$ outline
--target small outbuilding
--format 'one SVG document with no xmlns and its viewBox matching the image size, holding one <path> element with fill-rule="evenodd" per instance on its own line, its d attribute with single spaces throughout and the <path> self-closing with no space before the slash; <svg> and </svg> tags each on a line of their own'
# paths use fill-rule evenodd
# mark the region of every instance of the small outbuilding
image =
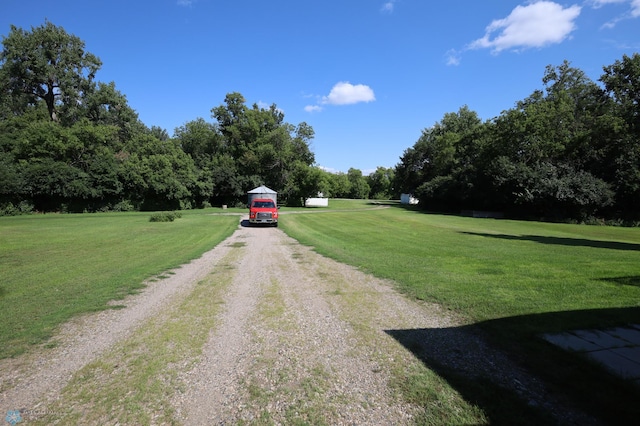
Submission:
<svg viewBox="0 0 640 426">
<path fill-rule="evenodd" d="M 328 207 L 328 204 L 329 198 L 317 197 L 315 198 L 309 198 L 305 199 L 305 207 Z"/>
<path fill-rule="evenodd" d="M 277 206 L 277 192 L 263 185 L 248 191 L 248 200 L 247 204 L 250 205 L 253 199 L 272 199 Z"/>
<path fill-rule="evenodd" d="M 401 195 L 401 204 L 404 204 L 417 205 L 420 201 L 411 194 L 404 193 L 402 194 Z"/>
</svg>

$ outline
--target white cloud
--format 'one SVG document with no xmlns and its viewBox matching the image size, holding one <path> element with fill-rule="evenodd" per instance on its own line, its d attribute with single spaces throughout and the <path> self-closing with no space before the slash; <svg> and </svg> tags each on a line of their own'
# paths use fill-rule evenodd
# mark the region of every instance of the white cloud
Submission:
<svg viewBox="0 0 640 426">
<path fill-rule="evenodd" d="M 630 0 L 591 0 L 591 2 L 590 2 L 593 6 L 596 9 L 608 4 L 622 3 L 626 3 Z"/>
<path fill-rule="evenodd" d="M 269 110 L 272 108 L 270 107 L 274 104 L 269 104 L 266 102 L 259 100 L 255 105 L 260 109 Z M 276 105 L 276 111 L 280 112 L 280 113 L 284 114 L 284 110 L 283 110 Z"/>
<path fill-rule="evenodd" d="M 490 48 L 494 54 L 509 49 L 524 49 L 534 47 L 541 47 L 562 42 L 576 29 L 575 21 L 581 12 L 581 7 L 576 5 L 565 8 L 553 1 L 540 1 L 524 6 L 518 6 L 504 19 L 495 20 L 487 27 L 484 37 L 474 41 L 467 47 L 471 49 Z"/>
<path fill-rule="evenodd" d="M 607 22 L 602 26 L 605 28 L 612 28 L 616 26 L 620 21 L 627 19 L 632 19 L 640 17 L 640 0 L 591 0 L 590 4 L 591 3 L 594 9 L 598 9 L 607 5 L 612 4 L 622 4 L 629 3 L 630 8 L 628 12 L 624 14 L 619 16 L 612 20 Z"/>
<path fill-rule="evenodd" d="M 344 173 L 334 168 L 327 167 L 320 165 L 317 166 L 317 167 L 322 170 L 326 172 L 333 173 L 333 174 Z"/>
<path fill-rule="evenodd" d="M 364 102 L 368 103 L 369 102 L 375 101 L 375 95 L 373 91 L 369 86 L 361 84 L 353 85 L 348 82 L 339 82 L 333 86 L 328 96 L 322 96 L 319 100 L 316 105 L 308 105 L 304 107 L 305 111 L 310 113 L 319 112 L 324 109 L 323 105 L 346 105 Z"/>
<path fill-rule="evenodd" d="M 452 66 L 457 66 L 459 65 L 461 61 L 461 57 L 460 52 L 459 52 L 455 49 L 450 49 L 450 50 L 446 52 L 445 57 L 446 55 L 446 64 Z"/>
<path fill-rule="evenodd" d="M 177 5 L 182 6 L 183 6 L 187 7 L 192 5 L 196 0 L 177 0 Z"/>
<path fill-rule="evenodd" d="M 370 87 L 361 84 L 353 85 L 348 82 L 338 82 L 332 89 L 329 95 L 322 98 L 321 104 L 342 105 L 353 104 L 363 102 L 368 102 L 375 101 L 375 96 L 373 91 Z"/>
<path fill-rule="evenodd" d="M 384 13 L 393 13 L 395 5 L 395 1 L 397 0 L 391 0 L 384 3 L 381 8 L 380 11 Z"/>
<path fill-rule="evenodd" d="M 630 7 L 630 17 L 635 18 L 640 17 L 640 0 L 592 0 L 591 2 L 594 8 L 599 8 L 605 6 L 609 4 L 618 4 L 629 3 Z"/>
<path fill-rule="evenodd" d="M 377 168 L 372 168 L 374 169 L 362 169 L 361 171 L 363 176 L 369 176 L 374 173 L 376 172 Z"/>
</svg>

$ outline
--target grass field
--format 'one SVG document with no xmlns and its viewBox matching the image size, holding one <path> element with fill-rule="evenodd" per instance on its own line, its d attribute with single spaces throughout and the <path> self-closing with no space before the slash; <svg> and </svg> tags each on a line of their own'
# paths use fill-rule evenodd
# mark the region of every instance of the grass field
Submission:
<svg viewBox="0 0 640 426">
<path fill-rule="evenodd" d="M 394 280 L 400 290 L 413 297 L 439 303 L 463 319 L 463 327 L 484 332 L 490 340 L 547 380 L 554 392 L 565 395 L 606 421 L 614 418 L 631 423 L 640 416 L 639 389 L 613 377 L 579 357 L 554 348 L 539 337 L 544 333 L 586 328 L 601 328 L 628 323 L 640 323 L 640 229 L 483 219 L 427 214 L 393 204 L 383 210 L 366 201 L 330 200 L 330 208 L 303 209 L 307 214 L 292 214 L 302 209 L 281 209 L 280 229 L 321 253 L 375 275 Z M 140 289 L 145 281 L 199 256 L 231 234 L 238 224 L 238 216 L 211 216 L 220 209 L 183 212 L 174 222 L 149 222 L 150 213 L 124 213 L 72 215 L 40 215 L 0 218 L 0 356 L 13 356 L 28 350 L 31 345 L 44 343 L 60 324 L 79 314 L 107 308 L 109 300 L 117 300 Z M 499 411 L 514 397 L 462 377 L 423 360 L 426 366 L 437 373 L 469 401 L 488 413 Z M 429 406 L 428 395 L 434 391 L 432 376 L 420 373 L 403 381 L 408 400 Z M 228 209 L 236 213 L 246 213 L 246 209 Z"/>
<path fill-rule="evenodd" d="M 553 312 L 640 306 L 640 229 L 465 218 L 454 216 L 430 215 L 397 207 L 383 210 L 364 211 L 355 213 L 334 211 L 318 214 L 284 216 L 281 225 L 286 232 L 303 243 L 314 246 L 317 251 L 382 277 L 396 280 L 405 291 L 418 298 L 439 302 L 477 322 L 506 317 Z M 557 329 L 564 329 L 571 324 L 557 324 Z M 602 325 L 599 318 L 593 325 Z"/>
<path fill-rule="evenodd" d="M 171 222 L 149 222 L 150 213 L 128 213 L 61 215 L 38 215 L 0 218 L 0 310 L 2 317 L 0 324 L 0 357 L 12 356 L 24 352 L 31 345 L 44 342 L 60 324 L 79 314 L 104 309 L 110 300 L 116 300 L 140 289 L 144 280 L 161 274 L 199 256 L 219 243 L 237 228 L 238 216 L 216 216 L 208 214 L 217 210 L 184 212 L 181 218 Z"/>
<path fill-rule="evenodd" d="M 602 328 L 630 323 L 640 323 L 640 229 L 484 219 L 427 214 L 393 204 L 389 209 L 354 212 L 328 211 L 318 214 L 283 216 L 280 228 L 302 243 L 312 246 L 320 253 L 380 277 L 394 280 L 402 291 L 413 297 L 439 303 L 462 317 L 469 327 L 480 328 L 494 343 L 511 352 L 514 357 L 546 378 L 558 392 L 565 393 L 601 418 L 637 419 L 640 412 L 637 407 L 638 389 L 613 377 L 577 356 L 554 348 L 539 337 L 544 333 L 589 328 Z M 441 375 L 448 376 L 472 400 L 482 401 L 482 388 L 473 383 L 466 383 L 453 372 L 439 371 Z M 491 401 L 480 402 L 491 405 Z"/>
</svg>

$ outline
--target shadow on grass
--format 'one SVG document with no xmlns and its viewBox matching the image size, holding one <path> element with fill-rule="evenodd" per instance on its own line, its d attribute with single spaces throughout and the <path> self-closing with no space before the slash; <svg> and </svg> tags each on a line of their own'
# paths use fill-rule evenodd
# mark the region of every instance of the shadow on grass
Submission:
<svg viewBox="0 0 640 426">
<path fill-rule="evenodd" d="M 484 233 L 462 232 L 464 234 L 469 235 L 508 240 L 523 241 L 530 241 L 543 244 L 561 245 L 577 247 L 587 247 L 619 250 L 634 251 L 640 251 L 640 244 L 611 241 L 594 240 L 574 238 L 567 238 L 546 236 L 526 235 L 522 235 L 488 234 Z"/>
<path fill-rule="evenodd" d="M 393 200 L 370 200 L 366 203 L 369 205 L 378 206 L 404 206 L 399 202 L 401 201 Z"/>
<path fill-rule="evenodd" d="M 250 223 L 248 219 L 245 219 L 241 220 L 240 225 L 241 227 L 252 228 L 273 228 L 276 226 L 275 225 L 268 223 L 270 224 L 264 223 L 266 224 L 254 224 Z"/>
<path fill-rule="evenodd" d="M 565 351 L 540 338 L 543 333 L 583 329 L 600 329 L 632 323 L 640 323 L 640 308 L 620 308 L 551 313 L 504 318 L 461 327 L 425 329 L 391 330 L 385 331 L 409 350 L 429 368 L 442 377 L 469 402 L 478 406 L 484 411 L 491 424 L 590 424 L 589 418 L 573 418 L 565 412 L 554 412 L 550 400 L 559 400 L 567 407 L 574 407 L 599 421 L 594 424 L 636 424 L 640 416 L 640 387 L 627 380 L 617 377 L 581 354 Z M 503 368 L 505 355 L 519 366 L 515 373 Z M 478 336 L 484 336 L 490 344 L 502 350 L 504 355 L 494 355 Z M 537 379 L 532 382 L 526 378 L 525 371 L 532 372 Z"/>
<path fill-rule="evenodd" d="M 625 276 L 621 277 L 614 277 L 602 278 L 598 280 L 617 284 L 623 286 L 633 286 L 640 287 L 640 276 Z"/>
</svg>

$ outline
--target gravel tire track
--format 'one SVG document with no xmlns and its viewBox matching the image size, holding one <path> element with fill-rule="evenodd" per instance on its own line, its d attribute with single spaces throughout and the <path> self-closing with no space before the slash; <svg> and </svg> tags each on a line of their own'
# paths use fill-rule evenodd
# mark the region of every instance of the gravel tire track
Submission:
<svg viewBox="0 0 640 426">
<path fill-rule="evenodd" d="M 383 346 L 397 346 L 384 354 L 404 352 L 390 337 L 382 333 L 372 342 L 373 346 L 361 350 L 357 348 L 357 332 L 342 316 L 340 307 L 330 301 L 336 281 L 347 287 L 355 270 L 317 255 L 274 228 L 245 228 L 246 254 L 239 264 L 225 312 L 204 350 L 202 362 L 193 370 L 182 377 L 188 388 L 175 402 L 180 420 L 187 424 L 229 424 L 267 420 L 282 424 L 297 420 L 318 424 L 402 424 L 410 421 L 416 408 L 400 402 L 388 387 L 389 375 L 371 353 Z"/>
</svg>

